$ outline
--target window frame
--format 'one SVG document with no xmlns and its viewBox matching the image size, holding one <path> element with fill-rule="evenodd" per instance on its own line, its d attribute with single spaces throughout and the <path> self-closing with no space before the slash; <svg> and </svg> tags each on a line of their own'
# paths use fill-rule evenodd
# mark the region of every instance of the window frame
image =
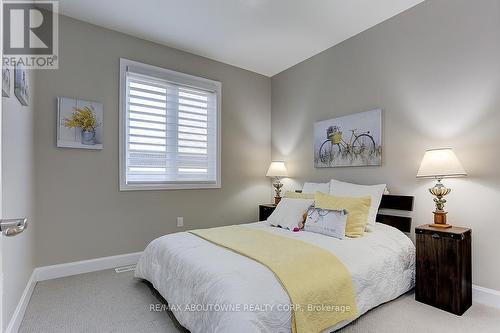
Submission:
<svg viewBox="0 0 500 333">
<path fill-rule="evenodd" d="M 170 190 L 193 189 L 214 189 L 221 188 L 221 106 L 222 102 L 221 97 L 221 93 L 222 87 L 221 82 L 191 75 L 123 58 L 120 58 L 120 80 L 119 103 L 119 183 L 120 191 L 153 190 Z M 205 89 L 214 90 L 216 95 L 216 147 L 217 151 L 216 156 L 216 183 L 210 183 L 202 181 L 177 182 L 173 183 L 133 183 L 131 184 L 126 182 L 127 153 L 126 146 L 128 132 L 127 123 L 127 115 L 126 100 L 127 94 L 126 75 L 128 66 L 132 66 L 143 73 L 162 78 L 173 83 L 196 87 Z"/>
</svg>

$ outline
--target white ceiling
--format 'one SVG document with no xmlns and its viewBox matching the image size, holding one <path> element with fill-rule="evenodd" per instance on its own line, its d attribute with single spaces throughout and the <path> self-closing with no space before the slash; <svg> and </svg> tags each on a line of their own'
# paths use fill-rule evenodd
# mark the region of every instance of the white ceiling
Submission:
<svg viewBox="0 0 500 333">
<path fill-rule="evenodd" d="M 423 1 L 424 0 L 59 0 L 60 13 L 88 22 L 216 60 L 265 75 L 272 76 L 397 14 Z"/>
</svg>

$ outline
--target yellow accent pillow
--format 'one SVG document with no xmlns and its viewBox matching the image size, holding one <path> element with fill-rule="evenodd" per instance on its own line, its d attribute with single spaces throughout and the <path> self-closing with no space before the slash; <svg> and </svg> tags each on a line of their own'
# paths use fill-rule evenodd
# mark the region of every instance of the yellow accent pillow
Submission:
<svg viewBox="0 0 500 333">
<path fill-rule="evenodd" d="M 320 192 L 316 192 L 315 197 L 315 207 L 330 210 L 340 210 L 344 209 L 348 211 L 346 230 L 346 236 L 354 238 L 361 237 L 364 235 L 364 231 L 368 222 L 368 215 L 371 203 L 371 196 L 361 197 L 341 197 L 328 195 Z"/>
<path fill-rule="evenodd" d="M 286 198 L 305 199 L 315 199 L 315 194 L 311 193 L 299 193 L 291 191 L 288 191 L 284 193 Z"/>
</svg>

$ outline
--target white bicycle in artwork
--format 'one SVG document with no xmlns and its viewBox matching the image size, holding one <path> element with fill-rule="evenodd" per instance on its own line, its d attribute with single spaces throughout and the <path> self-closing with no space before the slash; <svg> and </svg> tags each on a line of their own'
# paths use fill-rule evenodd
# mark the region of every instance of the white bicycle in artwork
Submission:
<svg viewBox="0 0 500 333">
<path fill-rule="evenodd" d="M 370 131 L 359 133 L 357 129 L 350 130 L 351 134 L 349 140 L 345 141 L 342 136 L 342 132 L 339 126 L 331 126 L 327 128 L 327 138 L 321 145 L 319 151 L 319 158 L 322 163 L 329 165 L 331 165 L 337 156 L 369 154 L 374 154 L 377 150 L 374 138 L 370 133 Z"/>
</svg>

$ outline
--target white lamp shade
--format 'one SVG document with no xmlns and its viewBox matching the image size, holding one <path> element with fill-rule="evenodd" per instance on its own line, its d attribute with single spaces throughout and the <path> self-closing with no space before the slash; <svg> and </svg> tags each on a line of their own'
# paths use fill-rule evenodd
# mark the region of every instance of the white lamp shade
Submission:
<svg viewBox="0 0 500 333">
<path fill-rule="evenodd" d="M 438 178 L 461 177 L 468 175 L 462 166 L 451 148 L 443 148 L 439 149 L 426 150 L 419 169 L 417 173 L 417 178 Z"/>
<path fill-rule="evenodd" d="M 268 177 L 286 177 L 289 175 L 288 174 L 284 161 L 272 161 L 270 165 L 266 175 Z"/>
</svg>

